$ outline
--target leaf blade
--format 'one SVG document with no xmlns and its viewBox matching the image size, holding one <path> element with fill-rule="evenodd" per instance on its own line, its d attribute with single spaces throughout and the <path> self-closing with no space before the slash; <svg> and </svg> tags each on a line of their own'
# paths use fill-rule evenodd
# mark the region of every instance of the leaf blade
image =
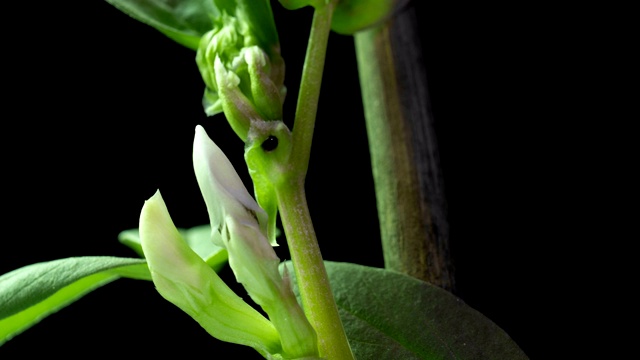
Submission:
<svg viewBox="0 0 640 360">
<path fill-rule="evenodd" d="M 121 277 L 150 280 L 150 275 L 144 260 L 101 256 L 93 257 L 79 257 L 62 259 L 34 264 L 26 266 L 0 276 L 0 336 L 0 345 L 39 322 L 47 316 L 59 310 L 77 300 L 86 294 Z"/>
<path fill-rule="evenodd" d="M 492 321 L 445 290 L 414 278 L 392 271 L 353 264 L 325 261 L 327 272 L 343 324 L 354 354 L 359 359 L 491 359 L 528 359 L 515 342 Z"/>
<path fill-rule="evenodd" d="M 212 20 L 220 14 L 213 1 L 201 0 L 188 0 L 184 1 L 166 0 L 105 0 L 110 4 L 126 14 L 139 21 L 154 28 L 178 43 L 191 49 L 196 50 L 203 34 L 212 29 L 213 25 Z"/>
</svg>

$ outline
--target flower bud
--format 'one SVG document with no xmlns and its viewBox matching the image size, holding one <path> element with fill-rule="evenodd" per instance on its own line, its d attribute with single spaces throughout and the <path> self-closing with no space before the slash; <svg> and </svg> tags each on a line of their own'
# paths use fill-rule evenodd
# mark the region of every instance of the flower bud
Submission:
<svg viewBox="0 0 640 360">
<path fill-rule="evenodd" d="M 284 64 L 277 43 L 267 45 L 255 31 L 260 31 L 250 23 L 252 18 L 248 16 L 239 8 L 233 16 L 225 12 L 214 21 L 214 28 L 202 37 L 197 51 L 196 62 L 206 86 L 203 103 L 206 114 L 210 116 L 223 112 L 238 135 L 245 141 L 251 120 L 277 120 L 282 118 L 282 106 L 286 92 L 284 85 Z"/>
<path fill-rule="evenodd" d="M 279 335 L 272 323 L 234 293 L 204 261 L 201 257 L 194 252 L 183 239 L 172 221 L 162 197 L 159 191 L 146 201 L 140 214 L 140 235 L 141 243 L 155 287 L 161 295 L 187 313 L 215 338 L 225 341 L 251 346 L 263 355 L 281 353 L 281 348 Z"/>
<path fill-rule="evenodd" d="M 281 276 L 278 270 L 280 261 L 268 240 L 268 217 L 249 194 L 235 170 L 224 154 L 207 135 L 202 126 L 197 126 L 194 142 L 194 170 L 209 213 L 212 232 L 212 240 L 227 249 L 230 265 L 238 282 L 242 284 L 254 301 L 262 307 L 279 333 L 284 355 L 288 358 L 297 358 L 318 356 L 317 339 L 315 331 L 308 321 L 294 295 L 288 279 Z"/>
</svg>

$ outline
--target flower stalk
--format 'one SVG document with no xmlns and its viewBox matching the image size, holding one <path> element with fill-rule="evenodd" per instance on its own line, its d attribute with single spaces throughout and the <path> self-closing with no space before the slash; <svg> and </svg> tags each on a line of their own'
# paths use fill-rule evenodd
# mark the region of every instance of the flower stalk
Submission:
<svg viewBox="0 0 640 360">
<path fill-rule="evenodd" d="M 289 161 L 290 169 L 282 181 L 275 186 L 278 205 L 298 283 L 305 312 L 318 335 L 320 355 L 328 359 L 354 359 L 344 330 L 331 289 L 307 205 L 304 185 L 309 159 L 325 60 L 329 34 L 331 30 L 332 16 L 337 1 L 330 1 L 315 7 L 312 25 L 304 65 L 291 140 L 292 149 Z"/>
</svg>

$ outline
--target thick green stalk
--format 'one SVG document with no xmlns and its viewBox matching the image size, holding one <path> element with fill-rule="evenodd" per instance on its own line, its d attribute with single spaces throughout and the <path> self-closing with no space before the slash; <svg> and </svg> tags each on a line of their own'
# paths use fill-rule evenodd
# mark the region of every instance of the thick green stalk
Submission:
<svg viewBox="0 0 640 360">
<path fill-rule="evenodd" d="M 385 267 L 429 282 L 449 290 L 454 288 L 453 270 L 449 255 L 446 209 L 437 145 L 428 96 L 424 66 L 420 62 L 421 52 L 414 9 L 409 6 L 381 25 L 354 34 L 355 44 L 371 159 L 384 255 Z"/>
<path fill-rule="evenodd" d="M 302 181 L 279 187 L 277 191 L 282 221 L 287 238 L 305 313 L 318 335 L 318 344 L 321 357 L 332 360 L 343 359 L 354 359 L 346 337 L 330 286 L 308 209 Z"/>
<path fill-rule="evenodd" d="M 292 148 L 289 172 L 285 176 L 286 180 L 276 185 L 276 191 L 278 199 L 278 206 L 293 263 L 305 313 L 317 333 L 320 355 L 324 358 L 333 360 L 346 359 L 354 359 L 335 302 L 308 209 L 304 188 L 321 85 L 327 45 L 335 1 L 315 9 L 301 82 L 292 136 Z"/>
</svg>

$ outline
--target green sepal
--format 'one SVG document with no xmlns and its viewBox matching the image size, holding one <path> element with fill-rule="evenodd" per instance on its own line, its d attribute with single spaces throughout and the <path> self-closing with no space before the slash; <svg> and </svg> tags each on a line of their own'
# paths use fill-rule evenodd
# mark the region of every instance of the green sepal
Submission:
<svg viewBox="0 0 640 360">
<path fill-rule="evenodd" d="M 204 91 L 202 102 L 203 108 L 207 116 L 213 116 L 223 112 L 222 100 L 216 91 L 213 91 L 207 87 L 206 87 Z"/>
<path fill-rule="evenodd" d="M 281 121 L 253 121 L 251 126 L 245 148 L 245 161 L 254 185 L 254 191 L 256 200 L 262 209 L 267 213 L 269 221 L 268 228 L 268 239 L 273 244 L 276 240 L 277 195 L 275 189 L 275 185 L 283 181 L 288 168 L 288 161 L 292 148 L 291 133 L 285 124 Z M 275 141 L 277 146 L 271 149 Z"/>
</svg>

